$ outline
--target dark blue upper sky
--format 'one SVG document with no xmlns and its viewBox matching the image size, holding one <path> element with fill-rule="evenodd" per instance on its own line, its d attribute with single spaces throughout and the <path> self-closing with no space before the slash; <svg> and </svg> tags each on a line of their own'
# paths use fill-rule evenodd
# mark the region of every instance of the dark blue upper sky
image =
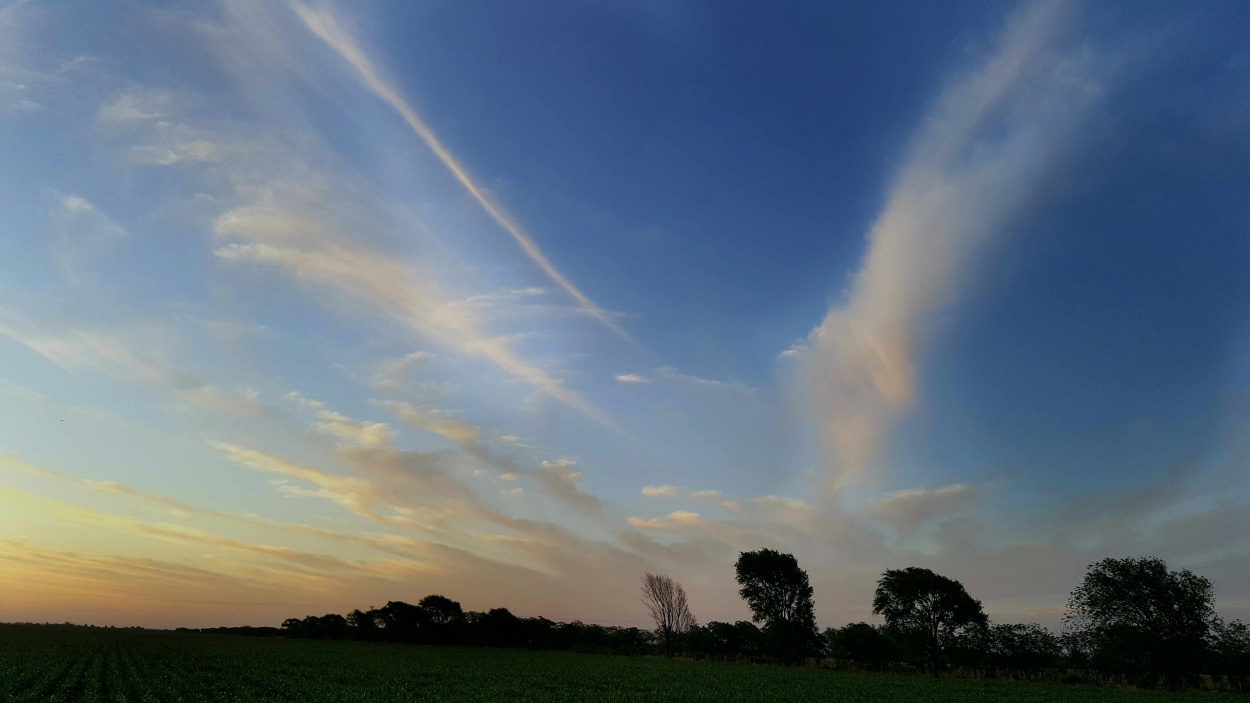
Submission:
<svg viewBox="0 0 1250 703">
<path fill-rule="evenodd" d="M 772 8 L 747 3 L 681 8 L 664 4 L 592 8 L 582 3 L 530 5 L 447 3 L 411 6 L 379 28 L 396 60 L 419 68 L 409 78 L 426 118 L 479 174 L 508 174 L 490 182 L 514 211 L 551 240 L 563 262 L 583 270 L 630 274 L 593 277 L 586 287 L 639 319 L 665 355 L 742 332 L 745 319 L 766 338 L 743 338 L 717 362 L 729 373 L 759 374 L 772 365 L 777 337 L 802 337 L 830 298 L 838 295 L 864 249 L 863 233 L 881 207 L 885 188 L 917 119 L 952 67 L 985 43 L 985 28 L 999 25 L 1008 7 L 940 9 L 907 3 L 879 7 L 796 5 Z"/>
</svg>

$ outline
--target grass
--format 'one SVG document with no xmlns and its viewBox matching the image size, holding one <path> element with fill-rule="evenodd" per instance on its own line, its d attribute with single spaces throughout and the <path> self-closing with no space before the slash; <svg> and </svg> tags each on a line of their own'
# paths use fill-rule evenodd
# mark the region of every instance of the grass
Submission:
<svg viewBox="0 0 1250 703">
<path fill-rule="evenodd" d="M 1022 703 L 1049 701 L 1210 701 L 1214 693 L 1173 693 L 987 680 L 930 679 L 926 677 L 600 655 L 272 639 L 145 631 L 62 629 L 0 625 L 0 702 L 125 701 L 176 703 L 267 701 L 331 702 L 366 701 L 792 701 L 796 702 L 955 701 Z"/>
</svg>

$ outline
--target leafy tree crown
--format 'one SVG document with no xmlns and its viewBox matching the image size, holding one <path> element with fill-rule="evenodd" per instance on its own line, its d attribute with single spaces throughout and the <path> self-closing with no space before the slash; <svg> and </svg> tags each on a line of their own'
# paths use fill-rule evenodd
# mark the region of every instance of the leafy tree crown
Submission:
<svg viewBox="0 0 1250 703">
<path fill-rule="evenodd" d="M 1119 628 L 1127 628 L 1162 638 L 1203 638 L 1216 621 L 1213 587 L 1210 581 L 1187 570 L 1169 571 L 1164 560 L 1155 557 L 1121 558 L 1108 558 L 1091 565 L 1083 581 L 1070 595 L 1065 623 L 1077 632 L 1089 632 Z"/>
<path fill-rule="evenodd" d="M 963 633 L 982 631 L 989 623 L 979 601 L 971 597 L 960 582 L 919 567 L 885 571 L 878 582 L 873 601 L 873 613 L 883 616 L 888 626 L 895 628 L 917 642 L 925 652 L 931 668 L 936 672 L 944 658 L 943 650 L 949 646 Z"/>
<path fill-rule="evenodd" d="M 813 599 L 813 591 L 806 572 L 800 568 L 794 556 L 766 548 L 756 551 L 742 552 L 736 564 L 736 579 L 740 587 L 739 593 L 752 610 L 753 621 L 774 624 L 786 623 L 814 630 L 815 626 Z"/>
</svg>

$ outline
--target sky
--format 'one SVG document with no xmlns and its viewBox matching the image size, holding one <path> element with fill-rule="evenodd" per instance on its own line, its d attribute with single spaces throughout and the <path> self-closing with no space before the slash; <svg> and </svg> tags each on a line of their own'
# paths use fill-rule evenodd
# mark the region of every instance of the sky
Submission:
<svg viewBox="0 0 1250 703">
<path fill-rule="evenodd" d="M 1153 555 L 1210 578 L 1224 617 L 1250 618 L 1250 37 L 1250 5 L 1242 2 L 701 3 L 678 1 L 166 2 L 0 1 L 0 619 L 165 627 L 261 624 L 444 593 L 469 609 L 648 627 L 638 588 L 644 572 L 668 574 L 684 585 L 699 621 L 748 619 L 732 573 L 739 552 L 767 547 L 793 553 L 810 575 L 821 627 L 866 620 L 881 571 L 919 565 L 962 581 L 995 621 L 1057 624 L 1087 565 L 1102 558 Z"/>
</svg>

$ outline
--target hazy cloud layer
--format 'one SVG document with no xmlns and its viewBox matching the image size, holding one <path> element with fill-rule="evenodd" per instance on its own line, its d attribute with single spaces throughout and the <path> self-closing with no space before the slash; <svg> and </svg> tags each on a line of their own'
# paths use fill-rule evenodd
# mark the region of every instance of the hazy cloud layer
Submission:
<svg viewBox="0 0 1250 703">
<path fill-rule="evenodd" d="M 798 358 L 811 409 L 833 453 L 835 483 L 851 482 L 869 468 L 895 420 L 916 403 L 917 363 L 928 339 L 927 324 L 934 314 L 959 300 L 976 278 L 976 263 L 989 244 L 1009 238 L 1020 217 L 1059 163 L 1079 141 L 1081 120 L 1102 93 L 1112 63 L 1096 51 L 1075 44 L 1063 31 L 1069 18 L 1066 4 L 1044 2 L 1028 5 L 1012 18 L 995 51 L 976 69 L 952 82 L 934 101 L 888 194 L 886 205 L 868 234 L 868 250 L 858 271 L 853 274 L 844 301 L 835 305 L 806 341 L 789 349 L 787 356 Z"/>
</svg>

